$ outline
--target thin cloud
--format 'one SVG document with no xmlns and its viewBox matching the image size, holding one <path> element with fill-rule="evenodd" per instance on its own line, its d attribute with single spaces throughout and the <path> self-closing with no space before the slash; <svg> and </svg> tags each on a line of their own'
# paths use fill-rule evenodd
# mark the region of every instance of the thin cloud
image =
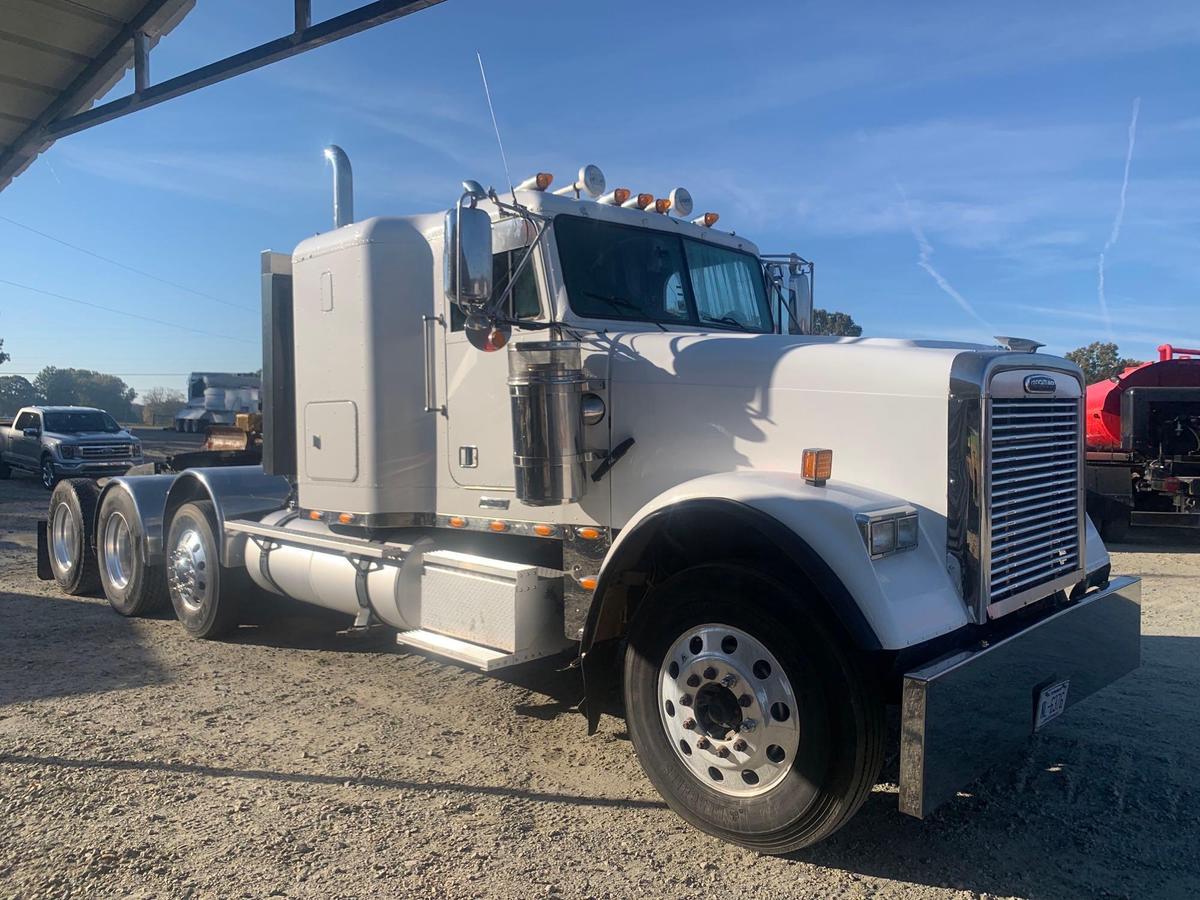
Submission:
<svg viewBox="0 0 1200 900">
<path fill-rule="evenodd" d="M 1128 130 L 1128 142 L 1118 208 L 1109 237 L 1099 255 L 1098 264 L 1098 299 L 1110 341 L 1114 338 L 1105 291 L 1105 273 L 1106 255 L 1118 242 L 1126 207 L 1126 201 L 1132 160 L 1136 137 L 1136 129 L 1140 107 L 1140 97 L 1136 97 L 1133 102 L 1131 119 Z"/>
<path fill-rule="evenodd" d="M 900 195 L 910 228 L 918 247 L 918 266 L 928 273 L 942 291 L 955 301 L 959 307 L 986 328 L 989 335 L 994 330 L 992 325 L 978 313 L 972 304 L 958 291 L 950 283 L 931 263 L 933 249 L 913 213 L 906 193 L 900 184 L 896 181 L 896 187 Z"/>
</svg>

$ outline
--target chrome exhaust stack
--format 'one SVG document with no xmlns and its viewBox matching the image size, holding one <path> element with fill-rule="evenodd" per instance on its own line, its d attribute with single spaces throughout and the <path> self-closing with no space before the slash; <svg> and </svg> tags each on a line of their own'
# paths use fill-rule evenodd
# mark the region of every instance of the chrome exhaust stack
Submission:
<svg viewBox="0 0 1200 900">
<path fill-rule="evenodd" d="M 353 205 L 353 181 L 352 168 L 348 157 L 344 150 L 336 145 L 330 145 L 324 149 L 324 157 L 333 164 L 333 219 L 335 229 L 354 222 Z"/>
</svg>

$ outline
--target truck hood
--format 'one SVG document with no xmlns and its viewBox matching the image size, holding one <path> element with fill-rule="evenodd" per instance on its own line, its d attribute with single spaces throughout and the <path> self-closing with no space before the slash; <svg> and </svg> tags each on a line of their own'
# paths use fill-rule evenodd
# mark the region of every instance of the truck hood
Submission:
<svg viewBox="0 0 1200 900">
<path fill-rule="evenodd" d="M 62 433 L 46 432 L 44 436 L 49 439 L 76 444 L 99 444 L 117 442 L 131 442 L 134 438 L 126 431 L 122 430 L 116 433 L 100 432 L 72 433 Z"/>
<path fill-rule="evenodd" d="M 799 471 L 803 448 L 822 447 L 834 450 L 833 479 L 880 491 L 943 515 L 947 505 L 948 416 L 951 373 L 962 354 L 997 355 L 996 347 L 937 341 L 804 337 L 768 334 L 639 332 L 605 335 L 610 365 L 611 442 L 633 437 L 636 446 L 614 471 L 614 520 L 622 521 L 663 490 L 701 475 L 742 470 Z"/>
</svg>

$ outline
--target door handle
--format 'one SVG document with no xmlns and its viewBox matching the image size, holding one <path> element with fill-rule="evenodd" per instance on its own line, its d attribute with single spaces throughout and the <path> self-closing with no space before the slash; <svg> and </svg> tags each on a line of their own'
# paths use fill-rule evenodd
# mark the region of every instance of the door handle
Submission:
<svg viewBox="0 0 1200 900">
<path fill-rule="evenodd" d="M 446 414 L 446 406 L 436 406 L 436 374 L 435 369 L 436 347 L 431 346 L 431 336 L 434 332 L 429 323 L 444 324 L 444 319 L 440 315 L 436 316 L 422 315 L 422 324 L 424 351 L 424 387 L 425 391 L 424 412 Z"/>
</svg>

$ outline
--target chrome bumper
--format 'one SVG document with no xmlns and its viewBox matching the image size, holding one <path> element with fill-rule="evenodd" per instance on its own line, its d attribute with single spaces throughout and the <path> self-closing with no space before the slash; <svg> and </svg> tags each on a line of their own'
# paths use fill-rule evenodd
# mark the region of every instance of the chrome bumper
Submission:
<svg viewBox="0 0 1200 900">
<path fill-rule="evenodd" d="M 1020 751 L 1034 730 L 1038 704 L 1044 689 L 1067 682 L 1065 704 L 1067 708 L 1140 666 L 1141 579 L 1122 577 L 1034 625 L 986 647 L 954 654 L 904 675 L 902 698 L 899 801 L 900 811 L 922 819 L 996 763 Z"/>
</svg>

